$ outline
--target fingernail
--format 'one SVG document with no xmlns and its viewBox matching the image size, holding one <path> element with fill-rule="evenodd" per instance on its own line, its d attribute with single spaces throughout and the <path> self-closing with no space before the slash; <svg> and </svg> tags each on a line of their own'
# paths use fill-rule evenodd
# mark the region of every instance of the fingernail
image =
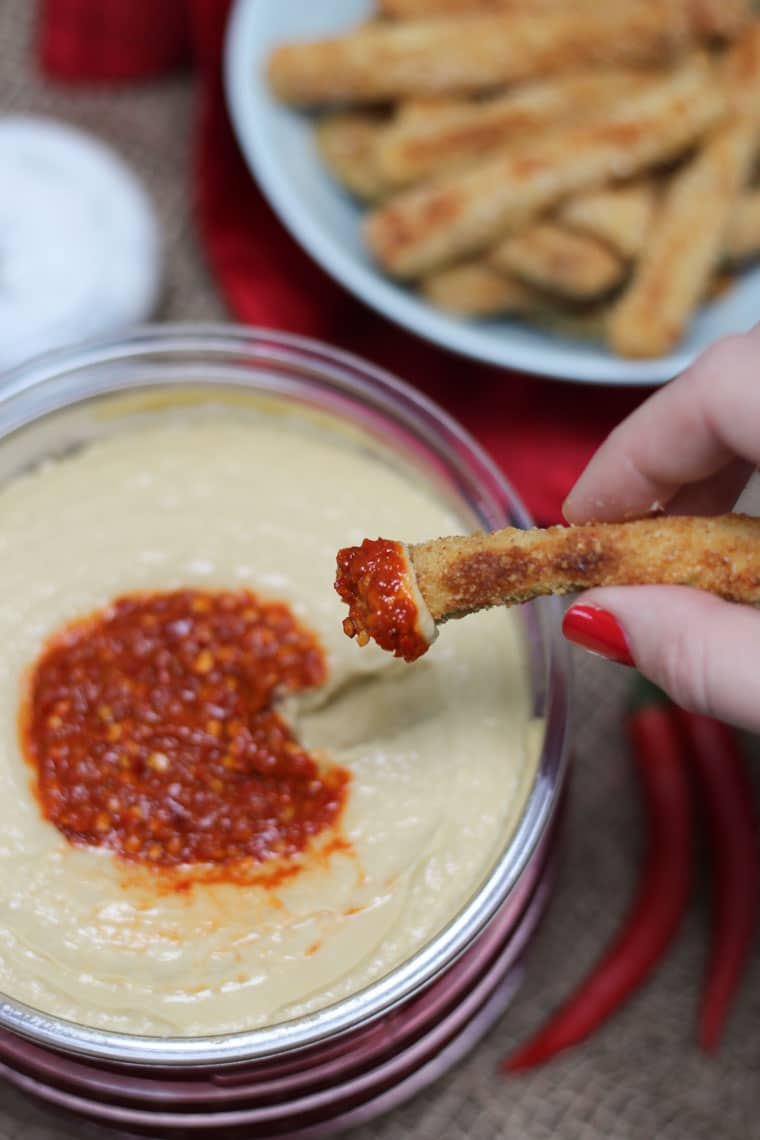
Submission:
<svg viewBox="0 0 760 1140">
<path fill-rule="evenodd" d="M 631 655 L 625 633 L 616 618 L 608 612 L 594 606 L 578 604 L 569 608 L 564 617 L 562 631 L 568 641 L 602 657 L 623 665 L 634 667 L 635 663 Z"/>
</svg>

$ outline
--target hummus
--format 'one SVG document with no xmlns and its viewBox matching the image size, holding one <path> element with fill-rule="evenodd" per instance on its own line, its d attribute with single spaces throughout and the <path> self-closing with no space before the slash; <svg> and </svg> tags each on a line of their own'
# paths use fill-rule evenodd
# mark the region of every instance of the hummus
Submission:
<svg viewBox="0 0 760 1140">
<path fill-rule="evenodd" d="M 370 533 L 391 533 L 408 542 L 460 529 L 463 523 L 419 484 L 348 441 L 299 423 L 267 416 L 244 422 L 220 415 L 218 419 L 171 421 L 114 436 L 13 480 L 0 493 L 0 869 L 0 991 L 41 1010 L 93 1027 L 151 1035 L 216 1034 L 264 1026 L 324 1007 L 380 978 L 420 948 L 453 917 L 481 882 L 518 820 L 535 772 L 526 671 L 516 619 L 505 611 L 480 614 L 446 628 L 425 660 L 409 667 L 373 647 L 361 651 L 342 634 L 343 607 L 332 587 L 337 549 Z M 306 748 L 325 754 L 351 772 L 347 801 L 337 825 L 344 843 L 298 856 L 300 870 L 270 884 L 199 882 L 181 893 L 167 888 L 158 872 L 103 848 L 74 846 L 42 815 L 29 762 L 22 756 L 18 719 L 24 679 L 49 638 L 71 621 L 97 610 L 126 593 L 184 589 L 249 589 L 261 597 L 282 600 L 317 635 L 326 654 L 329 680 L 318 689 L 288 698 L 279 709 Z"/>
</svg>

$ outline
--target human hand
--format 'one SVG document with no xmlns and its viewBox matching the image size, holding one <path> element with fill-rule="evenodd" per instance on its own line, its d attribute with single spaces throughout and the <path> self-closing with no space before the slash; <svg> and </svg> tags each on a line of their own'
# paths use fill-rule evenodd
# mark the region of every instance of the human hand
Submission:
<svg viewBox="0 0 760 1140">
<path fill-rule="evenodd" d="M 708 349 L 683 375 L 656 393 L 614 430 L 593 458 L 566 500 L 563 511 L 569 523 L 622 520 L 663 509 L 670 514 L 719 514 L 731 509 L 760 459 L 760 325 L 747 335 L 728 338 Z M 567 613 L 563 630 L 570 640 L 637 667 L 681 705 L 760 732 L 760 612 L 746 606 L 729 603 L 699 591 L 673 586 L 596 588 L 583 594 Z"/>
</svg>

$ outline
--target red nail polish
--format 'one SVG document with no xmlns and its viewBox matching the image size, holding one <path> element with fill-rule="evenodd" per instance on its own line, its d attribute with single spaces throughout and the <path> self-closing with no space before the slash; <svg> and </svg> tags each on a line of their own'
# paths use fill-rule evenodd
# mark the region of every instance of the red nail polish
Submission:
<svg viewBox="0 0 760 1140">
<path fill-rule="evenodd" d="M 624 631 L 615 617 L 606 611 L 594 606 L 578 604 L 573 606 L 566 612 L 562 627 L 564 636 L 572 643 L 612 661 L 631 667 L 635 666 Z"/>
</svg>

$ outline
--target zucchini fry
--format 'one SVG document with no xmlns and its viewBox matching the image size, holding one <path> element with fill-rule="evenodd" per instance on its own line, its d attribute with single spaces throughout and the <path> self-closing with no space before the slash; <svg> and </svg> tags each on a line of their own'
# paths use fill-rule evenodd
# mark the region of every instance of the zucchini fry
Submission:
<svg viewBox="0 0 760 1140">
<path fill-rule="evenodd" d="M 379 9 L 382 15 L 404 19 L 453 13 L 466 13 L 504 11 L 518 13 L 559 8 L 566 4 L 567 0 L 380 0 Z M 749 5 L 746 0 L 686 0 L 694 16 L 707 35 L 730 38 L 736 34 L 749 17 Z"/>
<path fill-rule="evenodd" d="M 376 159 L 378 141 L 385 127 L 382 119 L 368 112 L 338 112 L 325 117 L 316 127 L 316 142 L 322 158 L 335 179 L 357 198 L 370 202 L 382 197 L 388 187 L 379 170 Z"/>
<path fill-rule="evenodd" d="M 625 261 L 609 247 L 593 237 L 577 233 L 553 222 L 540 222 L 506 239 L 498 245 L 491 256 L 491 262 L 497 268 L 512 274 L 520 280 L 539 289 L 578 300 L 590 300 L 609 292 L 623 280 L 627 269 Z"/>
<path fill-rule="evenodd" d="M 477 92 L 547 74 L 590 65 L 618 65 L 641 66 L 670 64 L 703 38 L 703 31 L 683 0 L 652 4 L 651 0 L 629 0 L 608 5 L 591 0 L 576 0 L 574 4 L 529 14 L 503 13 L 381 23 L 362 27 L 342 37 L 320 41 L 287 43 L 275 49 L 269 59 L 268 78 L 274 93 L 285 102 L 307 106 L 345 102 L 379 102 L 413 96 Z"/>
<path fill-rule="evenodd" d="M 457 316 L 529 315 L 537 309 L 542 300 L 533 289 L 516 278 L 495 269 L 484 260 L 462 264 L 433 273 L 421 282 L 422 293 L 431 304 Z"/>
<path fill-rule="evenodd" d="M 556 9 L 565 5 L 567 0 L 379 0 L 378 8 L 381 15 L 401 19 L 414 19 L 454 13 L 465 14 L 502 11 L 522 13 Z"/>
<path fill-rule="evenodd" d="M 594 236 L 611 247 L 624 258 L 631 261 L 635 260 L 644 248 L 646 237 L 656 212 L 657 192 L 653 183 L 641 182 L 628 186 L 612 187 L 579 195 L 565 203 L 556 211 L 555 220 L 571 230 Z M 740 263 L 760 254 L 760 191 L 747 191 L 743 193 L 736 202 L 728 224 L 721 260 L 730 264 Z"/>
<path fill-rule="evenodd" d="M 746 191 L 739 199 L 729 220 L 724 249 L 724 256 L 729 263 L 738 263 L 760 255 L 760 190 Z"/>
<path fill-rule="evenodd" d="M 402 114 L 383 133 L 378 143 L 377 162 L 382 175 L 391 184 L 401 186 L 425 179 L 473 160 L 499 146 L 512 143 L 535 131 L 552 127 L 561 122 L 592 114 L 652 82 L 650 74 L 625 69 L 602 69 L 576 72 L 527 84 L 503 95 L 480 101 L 451 101 L 446 108 L 433 104 L 426 115 L 420 105 L 412 115 Z"/>
<path fill-rule="evenodd" d="M 760 99 L 760 23 L 744 36 L 733 50 L 728 69 L 735 85 L 729 92 L 732 110 L 728 120 L 705 142 L 697 155 L 681 170 L 674 175 L 651 228 L 646 247 L 637 263 L 630 285 L 610 314 L 608 332 L 612 347 L 624 356 L 638 358 L 656 357 L 671 350 L 683 336 L 692 315 L 704 298 L 711 278 L 723 254 L 730 221 L 736 203 L 749 178 L 757 151 Z"/>
<path fill-rule="evenodd" d="M 642 249 L 655 212 L 656 192 L 653 184 L 649 181 L 642 181 L 629 185 L 605 188 L 576 196 L 560 206 L 556 214 L 556 220 L 581 233 L 585 233 L 606 243 L 622 257 L 629 260 L 635 259 Z"/>
<path fill-rule="evenodd" d="M 350 610 L 343 629 L 364 645 L 372 636 L 385 648 L 412 661 L 423 654 L 435 638 L 439 623 L 493 606 L 518 604 L 542 595 L 565 594 L 597 586 L 657 584 L 691 586 L 732 601 L 760 605 L 760 519 L 736 514 L 713 517 L 657 517 L 625 522 L 526 530 L 510 528 L 490 534 L 441 538 L 410 546 L 390 540 L 369 541 L 339 552 L 336 588 Z"/>
<path fill-rule="evenodd" d="M 610 110 L 609 115 L 590 123 L 562 128 L 543 134 L 518 150 L 487 159 L 472 168 L 400 194 L 368 216 L 365 231 L 369 247 L 382 267 L 398 277 L 412 278 L 484 249 L 564 198 L 616 178 L 623 179 L 681 154 L 724 114 L 725 99 L 709 64 L 700 56 L 677 69 L 672 75 Z"/>
</svg>

